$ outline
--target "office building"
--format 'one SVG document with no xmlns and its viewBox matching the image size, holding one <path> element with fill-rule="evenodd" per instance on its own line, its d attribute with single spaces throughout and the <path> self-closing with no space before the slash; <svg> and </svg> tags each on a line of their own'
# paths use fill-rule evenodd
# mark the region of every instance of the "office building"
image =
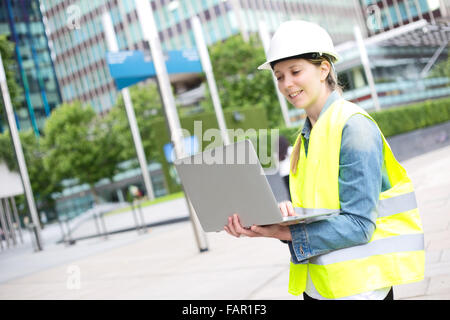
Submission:
<svg viewBox="0 0 450 320">
<path fill-rule="evenodd" d="M 39 0 L 5 0 L 0 2 L 0 34 L 6 35 L 8 40 L 15 43 L 15 56 L 17 64 L 16 74 L 18 83 L 23 87 L 23 96 L 19 98 L 19 103 L 14 105 L 17 125 L 20 130 L 33 129 L 37 136 L 40 134 L 46 119 L 54 108 L 61 103 L 61 98 L 53 64 L 52 61 L 39 4 Z M 7 123 L 6 119 L 0 119 L 2 129 Z"/>
</svg>

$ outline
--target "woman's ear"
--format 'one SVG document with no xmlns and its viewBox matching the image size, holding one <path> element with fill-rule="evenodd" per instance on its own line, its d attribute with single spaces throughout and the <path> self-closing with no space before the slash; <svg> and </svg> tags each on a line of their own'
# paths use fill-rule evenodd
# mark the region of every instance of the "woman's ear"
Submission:
<svg viewBox="0 0 450 320">
<path fill-rule="evenodd" d="M 324 60 L 319 67 L 320 69 L 320 79 L 321 81 L 325 81 L 327 78 L 331 70 L 331 65 L 329 61 Z"/>
</svg>

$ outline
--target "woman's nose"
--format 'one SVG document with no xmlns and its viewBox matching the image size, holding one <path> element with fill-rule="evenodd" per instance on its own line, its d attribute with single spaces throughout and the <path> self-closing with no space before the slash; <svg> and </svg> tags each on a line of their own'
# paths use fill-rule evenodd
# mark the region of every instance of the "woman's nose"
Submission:
<svg viewBox="0 0 450 320">
<path fill-rule="evenodd" d="M 291 76 L 289 75 L 285 75 L 284 80 L 284 86 L 287 88 L 289 88 L 293 86 L 293 80 Z"/>
</svg>

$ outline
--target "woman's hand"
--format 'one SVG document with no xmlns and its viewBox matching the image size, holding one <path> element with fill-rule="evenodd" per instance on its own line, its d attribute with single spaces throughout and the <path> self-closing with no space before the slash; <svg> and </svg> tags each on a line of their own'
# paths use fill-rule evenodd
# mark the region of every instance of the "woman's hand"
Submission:
<svg viewBox="0 0 450 320">
<path fill-rule="evenodd" d="M 232 214 L 234 215 L 228 218 L 228 225 L 224 226 L 224 230 L 229 234 L 236 237 L 240 237 L 242 235 L 250 237 L 267 237 L 290 241 L 292 240 L 291 233 L 289 227 L 277 224 L 270 225 L 264 226 L 256 226 L 254 225 L 249 228 L 244 228 L 240 223 L 238 214 Z M 289 213 L 289 211 L 285 212 Z"/>
</svg>

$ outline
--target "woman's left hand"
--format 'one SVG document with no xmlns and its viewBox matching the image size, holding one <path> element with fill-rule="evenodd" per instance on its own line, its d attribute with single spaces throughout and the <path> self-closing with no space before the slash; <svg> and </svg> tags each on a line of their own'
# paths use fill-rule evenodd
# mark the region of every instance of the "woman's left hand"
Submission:
<svg viewBox="0 0 450 320">
<path fill-rule="evenodd" d="M 258 226 L 254 225 L 249 228 L 244 228 L 241 224 L 239 220 L 239 215 L 235 214 L 228 218 L 228 225 L 224 227 L 225 231 L 229 234 L 236 237 L 240 237 L 242 235 L 250 237 L 267 237 L 290 241 L 292 240 L 291 233 L 289 227 L 277 224 L 270 225 L 264 226 Z"/>
</svg>

